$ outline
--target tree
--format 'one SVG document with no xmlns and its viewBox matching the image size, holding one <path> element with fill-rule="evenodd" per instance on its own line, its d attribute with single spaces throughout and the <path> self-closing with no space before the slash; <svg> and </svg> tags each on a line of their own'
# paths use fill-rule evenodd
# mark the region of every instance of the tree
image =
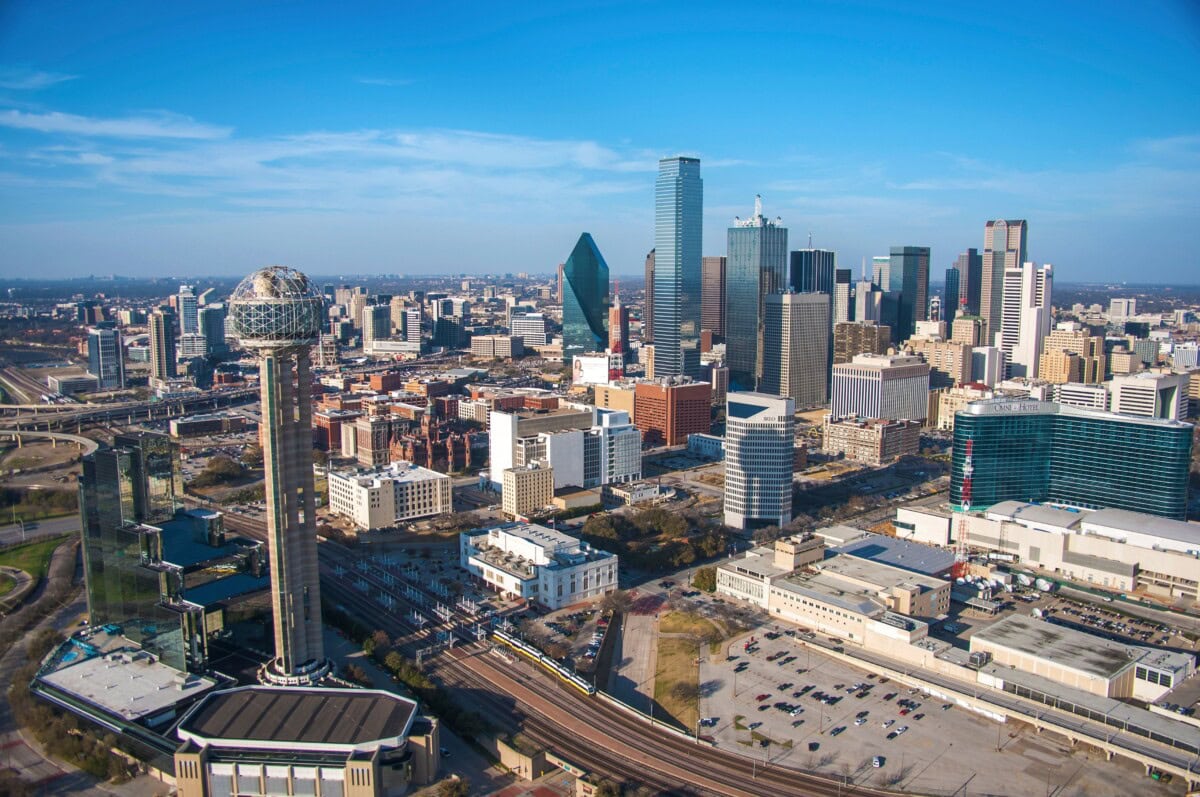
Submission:
<svg viewBox="0 0 1200 797">
<path fill-rule="evenodd" d="M 384 660 L 385 667 L 394 674 L 399 674 L 405 666 L 405 658 L 397 651 L 393 650 L 387 654 Z"/>
<path fill-rule="evenodd" d="M 380 650 L 388 648 L 391 646 L 391 640 L 386 631 L 379 629 L 373 633 L 372 637 L 375 644 L 375 649 Z"/>
<path fill-rule="evenodd" d="M 605 612 L 622 613 L 628 612 L 632 605 L 632 600 L 627 592 L 623 590 L 616 590 L 605 595 L 600 604 L 601 610 Z"/>
<path fill-rule="evenodd" d="M 597 785 L 594 791 L 594 797 L 621 797 L 621 790 L 617 785 L 608 780 L 604 780 Z"/>
<path fill-rule="evenodd" d="M 253 468 L 261 467 L 263 463 L 263 452 L 260 446 L 256 444 L 248 445 L 242 454 L 241 461 L 246 467 Z"/>
<path fill-rule="evenodd" d="M 440 797 L 467 797 L 470 790 L 470 784 L 469 780 L 463 777 L 455 775 L 449 780 L 443 782 L 439 787 L 437 792 Z"/>
<path fill-rule="evenodd" d="M 693 575 L 692 584 L 694 587 L 705 592 L 711 593 L 715 592 L 716 586 L 716 566 L 705 566 L 697 569 Z"/>
</svg>

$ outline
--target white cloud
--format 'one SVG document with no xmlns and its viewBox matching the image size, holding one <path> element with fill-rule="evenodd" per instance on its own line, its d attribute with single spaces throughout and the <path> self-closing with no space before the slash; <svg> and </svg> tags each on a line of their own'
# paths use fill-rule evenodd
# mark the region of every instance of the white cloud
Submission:
<svg viewBox="0 0 1200 797">
<path fill-rule="evenodd" d="M 120 118 L 95 118 L 57 112 L 39 113 L 30 113 L 17 110 L 0 111 L 0 126 L 49 133 L 58 133 L 92 137 L 119 138 L 206 139 L 225 138 L 231 134 L 231 128 L 199 123 L 187 117 L 165 113 L 143 116 Z"/>
<path fill-rule="evenodd" d="M 0 68 L 0 88 L 25 91 L 34 91 L 46 88 L 60 83 L 77 79 L 76 75 L 47 72 L 16 67 Z"/>
</svg>

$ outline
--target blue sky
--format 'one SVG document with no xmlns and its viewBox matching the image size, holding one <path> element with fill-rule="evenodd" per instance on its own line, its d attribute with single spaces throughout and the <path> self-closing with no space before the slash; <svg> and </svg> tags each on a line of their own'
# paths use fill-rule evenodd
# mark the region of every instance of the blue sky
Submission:
<svg viewBox="0 0 1200 797">
<path fill-rule="evenodd" d="M 614 273 L 638 273 L 653 241 L 653 184 L 658 156 L 699 155 L 705 182 L 705 253 L 723 254 L 729 221 L 750 214 L 756 192 L 790 230 L 791 244 L 834 248 L 846 268 L 893 245 L 930 245 L 936 280 L 961 249 L 981 246 L 987 218 L 1028 218 L 1031 257 L 1056 265 L 1058 279 L 1200 282 L 1200 14 L 1194 2 L 822 3 L 384 3 L 10 2 L 0 14 L 0 273 L 60 276 L 113 273 L 132 275 L 236 274 L 277 261 L 319 274 L 547 272 L 568 255 L 580 231 L 591 231 Z"/>
</svg>

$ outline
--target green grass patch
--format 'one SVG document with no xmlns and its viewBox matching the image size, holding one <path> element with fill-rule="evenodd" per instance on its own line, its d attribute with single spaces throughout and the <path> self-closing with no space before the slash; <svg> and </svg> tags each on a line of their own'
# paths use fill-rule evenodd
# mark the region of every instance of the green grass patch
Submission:
<svg viewBox="0 0 1200 797">
<path fill-rule="evenodd" d="M 24 544 L 0 552 L 0 565 L 10 566 L 26 571 L 36 580 L 46 576 L 52 552 L 68 537 L 61 536 Z"/>
<path fill-rule="evenodd" d="M 743 731 L 748 729 L 748 726 L 744 724 L 743 720 L 745 719 L 744 715 L 735 715 L 733 722 L 733 726 L 736 730 Z"/>
<path fill-rule="evenodd" d="M 658 668 L 656 673 L 654 697 L 656 703 L 684 729 L 693 730 L 697 727 L 698 716 L 699 690 L 698 686 L 699 668 L 697 659 L 699 651 L 697 642 L 684 638 L 666 638 L 660 640 L 658 651 Z"/>
<path fill-rule="evenodd" d="M 698 640 L 708 641 L 710 654 L 715 654 L 720 651 L 722 642 L 729 638 L 728 632 L 722 624 L 713 621 L 693 612 L 679 611 L 673 611 L 661 616 L 659 623 L 659 631 L 663 634 L 686 634 Z"/>
<path fill-rule="evenodd" d="M 746 740 L 738 740 L 738 743 L 743 746 L 748 747 L 752 746 L 753 742 Z"/>
<path fill-rule="evenodd" d="M 10 576 L 6 574 L 0 573 L 0 598 L 10 593 L 16 587 L 16 581 Z"/>
</svg>

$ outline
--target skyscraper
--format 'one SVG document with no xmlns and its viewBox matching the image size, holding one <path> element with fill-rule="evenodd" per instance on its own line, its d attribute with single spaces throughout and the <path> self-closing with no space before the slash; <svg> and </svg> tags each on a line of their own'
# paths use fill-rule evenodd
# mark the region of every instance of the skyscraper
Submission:
<svg viewBox="0 0 1200 797">
<path fill-rule="evenodd" d="M 653 343 L 653 315 L 654 293 L 655 259 L 655 250 L 651 249 L 646 256 L 645 265 L 644 297 L 642 311 L 642 343 Z"/>
<path fill-rule="evenodd" d="M 195 334 L 199 332 L 198 315 L 198 298 L 195 293 L 194 286 L 181 284 L 177 299 L 177 306 L 179 314 L 178 322 L 180 334 Z"/>
<path fill-rule="evenodd" d="M 562 316 L 563 338 L 563 363 L 570 365 L 574 355 L 589 352 L 603 351 L 608 346 L 607 318 L 609 306 L 609 269 L 590 234 L 584 232 L 564 265 Z"/>
<path fill-rule="evenodd" d="M 88 350 L 88 373 L 96 377 L 98 390 L 119 390 L 125 388 L 125 372 L 123 354 L 122 335 L 113 322 L 101 322 L 88 330 L 87 346 Z"/>
<path fill-rule="evenodd" d="M 608 311 L 608 347 L 612 352 L 621 354 L 623 363 L 628 361 L 629 345 L 629 317 L 628 306 L 621 302 L 619 295 L 614 295 L 613 302 Z"/>
<path fill-rule="evenodd" d="M 984 251 L 981 258 L 981 272 L 978 313 L 984 320 L 983 338 L 990 345 L 1001 326 L 1005 277 L 1005 269 L 1018 268 L 1027 261 L 1027 223 L 1023 220 L 995 220 L 986 222 Z"/>
<path fill-rule="evenodd" d="M 790 289 L 798 293 L 820 292 L 829 294 L 833 293 L 836 254 L 832 251 L 812 248 L 793 251 L 790 254 L 787 282 Z"/>
<path fill-rule="evenodd" d="M 390 304 L 371 304 L 363 308 L 362 328 L 363 332 L 362 341 L 363 353 L 373 353 L 375 341 L 382 341 L 390 338 L 391 326 L 391 309 Z"/>
<path fill-rule="evenodd" d="M 176 342 L 174 334 L 174 312 L 161 306 L 152 312 L 149 319 L 149 334 L 151 373 L 151 379 L 160 381 L 177 378 L 176 353 Z"/>
<path fill-rule="evenodd" d="M 832 324 L 847 322 L 851 320 L 851 294 L 852 271 L 848 269 L 839 269 L 835 270 L 832 303 Z"/>
<path fill-rule="evenodd" d="M 226 313 L 224 304 L 214 303 L 200 308 L 198 312 L 200 333 L 206 338 L 207 355 L 211 356 L 224 354 L 228 349 L 225 340 L 225 331 Z"/>
<path fill-rule="evenodd" d="M 767 295 L 765 303 L 763 370 L 760 386 L 761 392 L 791 398 L 797 407 L 809 407 L 824 403 L 827 396 L 827 359 L 829 355 L 830 321 L 830 296 L 825 293 L 789 293 Z"/>
<path fill-rule="evenodd" d="M 1036 376 L 1044 339 L 1050 334 L 1052 303 L 1052 267 L 1048 264 L 1040 268 L 1033 263 L 1025 263 L 1017 267 L 1005 269 L 1001 323 L 998 346 L 1004 352 L 1008 377 Z"/>
<path fill-rule="evenodd" d="M 727 288 L 726 276 L 727 258 L 723 256 L 702 257 L 701 314 L 701 328 L 711 331 L 715 335 L 721 337 L 725 335 L 726 292 Z"/>
<path fill-rule="evenodd" d="M 330 671 L 323 648 L 315 521 L 315 495 L 311 455 L 312 410 L 310 348 L 319 341 L 323 304 L 314 284 L 303 274 L 285 266 L 269 266 L 253 273 L 236 286 L 228 305 L 235 333 L 243 347 L 257 351 L 261 386 L 261 431 L 266 487 L 268 543 L 275 630 L 275 657 L 259 674 L 264 681 L 291 684 L 317 682 Z"/>
<path fill-rule="evenodd" d="M 700 162 L 697 158 L 673 157 L 660 160 L 656 189 L 656 211 L 653 312 L 656 376 L 699 376 L 699 349 L 703 184 L 700 174 Z"/>
<path fill-rule="evenodd" d="M 980 309 L 980 295 L 982 275 L 982 257 L 975 248 L 969 248 L 958 256 L 954 267 L 959 271 L 959 294 L 954 306 L 956 310 L 956 315 L 961 312 L 970 315 L 979 315 Z"/>
<path fill-rule="evenodd" d="M 769 221 L 762 214 L 761 197 L 756 197 L 753 217 L 745 220 L 735 219 L 733 226 L 728 229 L 728 255 L 726 301 L 726 358 L 732 384 L 742 390 L 755 389 L 762 374 L 762 338 L 766 296 L 786 290 L 787 268 L 787 229 L 781 226 L 778 219 Z"/>
<path fill-rule="evenodd" d="M 872 259 L 872 281 L 874 285 L 884 291 L 888 290 L 890 278 L 890 272 L 891 260 L 890 256 L 874 256 Z"/>
<path fill-rule="evenodd" d="M 940 320 L 945 321 L 948 325 L 952 324 L 959 311 L 961 276 L 958 267 L 951 267 L 946 270 L 941 308 L 941 316 Z"/>
<path fill-rule="evenodd" d="M 894 342 L 904 341 L 913 334 L 917 321 L 926 320 L 930 251 L 928 247 L 891 247 L 888 279 L 884 299 L 884 316 L 892 330 Z"/>
<path fill-rule="evenodd" d="M 794 442 L 794 403 L 792 399 L 751 392 L 729 392 L 727 402 L 727 422 L 725 442 L 725 466 L 724 523 L 743 530 L 771 525 L 783 526 L 792 520 L 792 481 Z"/>
</svg>

